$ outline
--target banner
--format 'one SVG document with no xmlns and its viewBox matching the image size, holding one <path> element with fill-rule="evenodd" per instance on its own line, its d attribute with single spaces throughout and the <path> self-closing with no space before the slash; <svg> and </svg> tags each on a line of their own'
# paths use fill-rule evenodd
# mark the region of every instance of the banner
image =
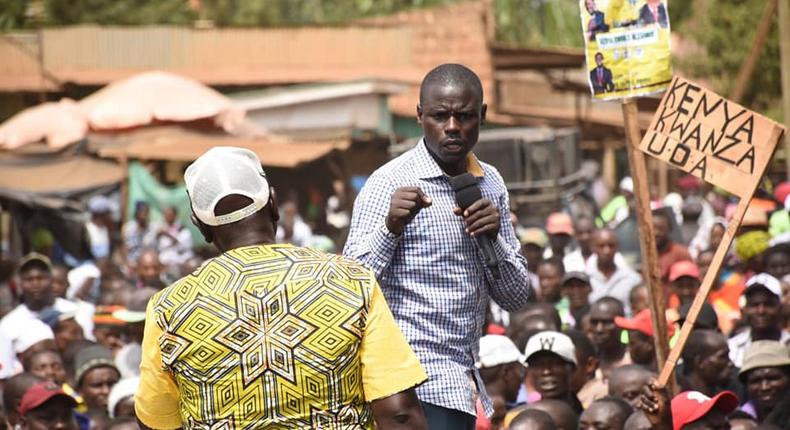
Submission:
<svg viewBox="0 0 790 430">
<path fill-rule="evenodd" d="M 594 98 L 608 100 L 644 95 L 664 90 L 672 77 L 670 50 L 670 25 L 666 2 L 659 0 L 580 0 L 582 32 L 584 36 L 589 85 Z"/>
<path fill-rule="evenodd" d="M 742 198 L 749 199 L 765 171 L 777 145 L 785 132 L 784 127 L 771 120 L 726 99 L 690 81 L 675 76 L 666 92 L 639 147 L 642 152 L 662 160 Z"/>
</svg>

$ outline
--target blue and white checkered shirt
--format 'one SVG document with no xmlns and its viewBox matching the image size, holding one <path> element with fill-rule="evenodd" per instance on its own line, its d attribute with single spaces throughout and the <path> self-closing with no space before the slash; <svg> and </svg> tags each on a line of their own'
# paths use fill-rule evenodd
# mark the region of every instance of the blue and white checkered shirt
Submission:
<svg viewBox="0 0 790 430">
<path fill-rule="evenodd" d="M 389 305 L 400 327 L 428 373 L 430 380 L 418 388 L 417 393 L 423 402 L 476 415 L 474 381 L 480 390 L 486 411 L 490 414 L 492 409 L 475 366 L 486 307 L 490 297 L 505 310 L 515 311 L 527 303 L 529 284 L 526 261 L 519 253 L 520 248 L 510 221 L 508 194 L 501 177 L 494 167 L 478 161 L 473 155 L 469 157 L 470 173 L 477 172 L 483 197 L 487 198 L 500 210 L 501 222 L 499 237 L 493 246 L 500 259 L 501 280 L 495 279 L 485 265 L 474 239 L 465 232 L 463 219 L 452 212 L 457 203 L 448 177 L 440 168 L 421 141 L 416 147 L 381 167 L 371 175 L 355 201 L 349 237 L 344 252 L 345 256 L 357 259 L 374 271 Z M 418 186 L 432 201 L 432 205 L 420 211 L 399 236 L 392 235 L 384 225 L 393 192 L 403 186 Z"/>
</svg>

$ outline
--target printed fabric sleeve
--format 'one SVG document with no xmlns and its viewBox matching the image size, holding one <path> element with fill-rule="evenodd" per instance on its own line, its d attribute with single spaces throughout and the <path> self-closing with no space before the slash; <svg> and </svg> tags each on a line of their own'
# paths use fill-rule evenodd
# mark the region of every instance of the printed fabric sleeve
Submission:
<svg viewBox="0 0 790 430">
<path fill-rule="evenodd" d="M 360 350 L 362 373 L 362 381 L 365 397 L 368 402 L 393 395 L 417 386 L 427 380 L 427 375 L 420 363 L 418 358 L 409 345 L 394 319 L 382 293 L 377 283 L 373 280 L 374 284 L 371 293 L 369 310 L 365 329 Z"/>
<path fill-rule="evenodd" d="M 182 427 L 179 405 L 180 396 L 178 388 L 171 374 L 163 369 L 159 340 L 163 333 L 157 322 L 153 308 L 155 299 L 151 299 L 146 312 L 145 326 L 142 347 L 142 357 L 140 367 L 140 384 L 135 396 L 135 412 L 139 420 L 149 427 L 155 429 L 174 429 Z"/>
<path fill-rule="evenodd" d="M 501 194 L 497 203 L 500 213 L 500 229 L 497 240 L 492 244 L 500 262 L 499 267 L 502 279 L 496 279 L 490 271 L 486 268 L 486 276 L 489 286 L 490 296 L 500 307 L 509 312 L 515 312 L 524 306 L 529 298 L 530 284 L 526 260 L 520 253 L 520 245 L 510 220 L 510 210 L 506 191 Z"/>
<path fill-rule="evenodd" d="M 387 228 L 385 222 L 394 188 L 387 183 L 385 178 L 374 175 L 367 182 L 355 200 L 348 239 L 343 254 L 347 257 L 357 260 L 373 271 L 379 280 L 389 265 L 401 237 L 392 234 Z"/>
</svg>

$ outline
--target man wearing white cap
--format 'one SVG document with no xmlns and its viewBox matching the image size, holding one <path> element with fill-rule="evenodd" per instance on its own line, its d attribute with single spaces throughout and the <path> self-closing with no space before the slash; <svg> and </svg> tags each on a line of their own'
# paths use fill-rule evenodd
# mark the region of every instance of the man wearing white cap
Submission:
<svg viewBox="0 0 790 430">
<path fill-rule="evenodd" d="M 533 335 L 529 340 L 526 346 L 524 355 L 528 371 L 533 379 L 536 390 L 540 393 L 543 399 L 553 399 L 565 402 L 579 414 L 583 411 L 582 405 L 572 390 L 571 379 L 577 365 L 575 348 L 571 339 L 565 334 L 554 331 L 544 331 Z"/>
<path fill-rule="evenodd" d="M 413 387 L 423 383 L 427 376 L 394 321 L 373 274 L 359 264 L 339 257 L 285 244 L 274 244 L 278 217 L 275 197 L 256 154 L 242 148 L 214 147 L 186 169 L 185 180 L 192 207 L 193 221 L 209 243 L 213 243 L 222 254 L 205 262 L 199 269 L 153 296 L 148 304 L 142 349 L 140 384 L 135 396 L 136 415 L 142 428 L 373 428 L 374 419 L 379 429 L 426 429 L 425 419 Z"/>
<path fill-rule="evenodd" d="M 742 368 L 744 354 L 754 340 L 775 340 L 787 346 L 790 342 L 790 333 L 783 329 L 780 316 L 782 291 L 780 281 L 767 273 L 759 273 L 748 280 L 743 295 L 747 301 L 742 311 L 748 324 L 748 329 L 729 339 L 728 344 L 730 351 L 730 359 L 737 368 Z"/>
<path fill-rule="evenodd" d="M 522 381 L 524 377 L 524 357 L 510 338 L 500 335 L 484 335 L 480 340 L 479 360 L 476 364 L 486 388 L 487 393 L 492 396 L 499 395 L 503 397 L 509 407 L 515 406 Z"/>
</svg>

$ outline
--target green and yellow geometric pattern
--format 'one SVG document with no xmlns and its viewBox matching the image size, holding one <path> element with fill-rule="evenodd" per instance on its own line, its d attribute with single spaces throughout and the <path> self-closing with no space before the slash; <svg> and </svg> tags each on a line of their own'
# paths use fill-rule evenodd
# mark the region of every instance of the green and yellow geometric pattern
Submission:
<svg viewBox="0 0 790 430">
<path fill-rule="evenodd" d="M 153 306 L 157 324 L 163 333 L 159 339 L 163 367 L 174 379 L 179 391 L 182 425 L 188 429 L 250 429 L 254 428 L 289 429 L 366 429 L 372 427 L 372 413 L 365 401 L 361 377 L 359 351 L 375 281 L 372 273 L 358 264 L 340 257 L 289 245 L 269 245 L 238 248 L 209 261 L 191 275 L 180 280 L 154 297 Z"/>
</svg>

